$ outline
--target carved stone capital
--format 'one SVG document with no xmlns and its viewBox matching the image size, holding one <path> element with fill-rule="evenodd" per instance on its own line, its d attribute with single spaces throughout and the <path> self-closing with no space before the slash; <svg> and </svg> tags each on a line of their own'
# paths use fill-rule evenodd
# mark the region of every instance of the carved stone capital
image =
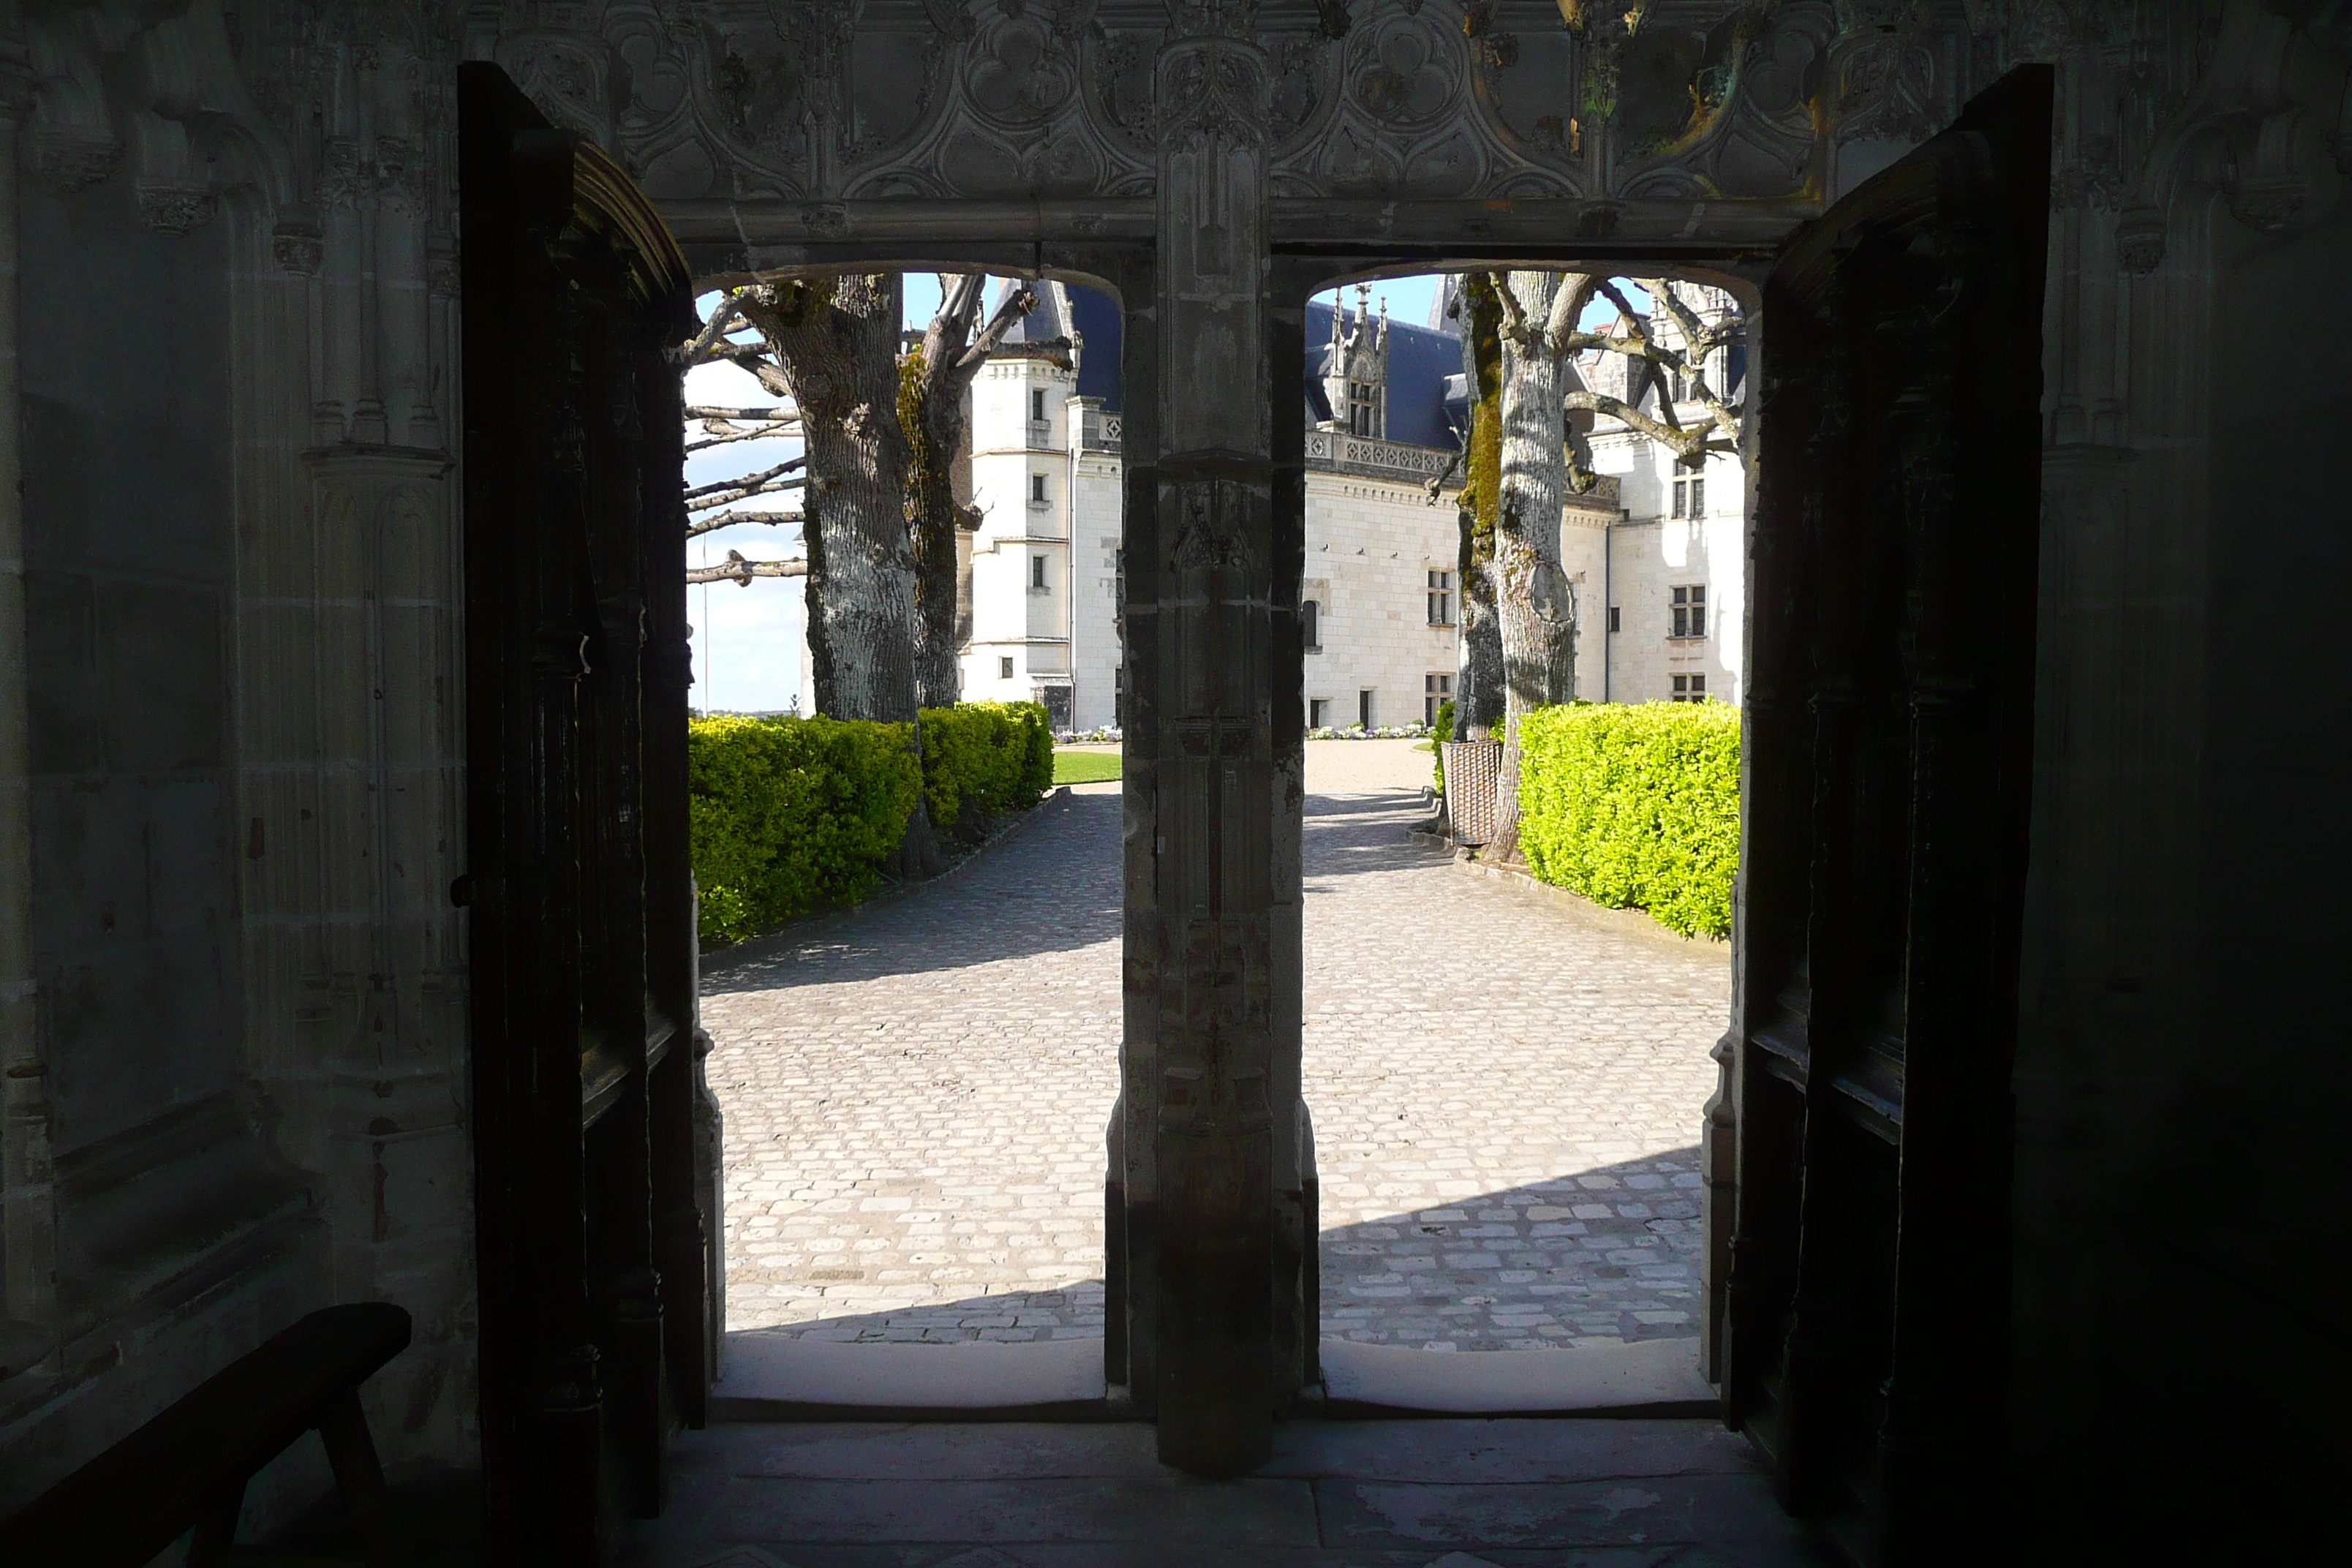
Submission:
<svg viewBox="0 0 2352 1568">
<path fill-rule="evenodd" d="M 278 266 L 287 272 L 304 277 L 317 277 L 323 266 L 323 238 L 315 229 L 281 224 L 272 236 L 272 254 Z"/>
<path fill-rule="evenodd" d="M 2245 225 L 2269 233 L 2293 226 L 2304 215 L 2308 184 L 2297 174 L 2275 177 L 2251 177 L 2240 180 L 2229 194 L 2229 205 L 2233 216 Z"/>
<path fill-rule="evenodd" d="M 2116 224 L 2116 243 L 2118 265 L 2126 271 L 2142 276 L 2153 272 L 2165 254 L 2167 240 L 2167 218 L 2161 209 L 2143 206 L 2127 209 Z"/>
<path fill-rule="evenodd" d="M 211 222 L 217 214 L 217 197 L 209 188 L 173 182 L 139 181 L 135 188 L 141 222 L 152 231 L 175 236 L 184 235 Z"/>
</svg>

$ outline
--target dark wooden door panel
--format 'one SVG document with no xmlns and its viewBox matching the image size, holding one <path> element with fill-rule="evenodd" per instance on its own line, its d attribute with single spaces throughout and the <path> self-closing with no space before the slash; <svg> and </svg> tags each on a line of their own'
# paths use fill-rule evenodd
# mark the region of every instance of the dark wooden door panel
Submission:
<svg viewBox="0 0 2352 1568">
<path fill-rule="evenodd" d="M 2046 217 L 2050 71 L 2028 67 L 1974 100 L 1954 126 L 1873 180 L 1791 240 L 1766 288 L 1748 742 L 1748 799 L 1738 1056 L 1739 1171 L 1725 1363 L 1727 1409 L 1770 1453 L 1785 1504 L 1823 1521 L 1856 1560 L 1878 1565 L 1972 1559 L 1970 1488 L 2000 1443 L 2010 1073 L 2024 868 L 2039 500 L 2040 311 Z"/>
<path fill-rule="evenodd" d="M 536 1561 L 592 1563 L 608 1556 L 616 1521 L 662 1506 L 662 1450 L 677 1421 L 700 1422 L 712 1357 L 707 1184 L 697 1178 L 694 921 L 686 842 L 685 721 L 687 689 L 680 387 L 663 349 L 692 330 L 689 279 L 673 240 L 625 175 L 578 135 L 551 129 L 495 66 L 461 67 L 463 273 L 470 903 L 485 1465 L 493 1531 Z"/>
</svg>

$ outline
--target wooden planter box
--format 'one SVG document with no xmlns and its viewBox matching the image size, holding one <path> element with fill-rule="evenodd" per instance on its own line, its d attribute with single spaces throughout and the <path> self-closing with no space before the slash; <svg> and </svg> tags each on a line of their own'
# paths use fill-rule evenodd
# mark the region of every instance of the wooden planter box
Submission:
<svg viewBox="0 0 2352 1568">
<path fill-rule="evenodd" d="M 1462 843 L 1476 846 L 1486 844 L 1493 835 L 1496 812 L 1496 787 L 1502 744 L 1491 741 L 1445 742 L 1442 745 L 1447 813 L 1454 838 Z"/>
</svg>

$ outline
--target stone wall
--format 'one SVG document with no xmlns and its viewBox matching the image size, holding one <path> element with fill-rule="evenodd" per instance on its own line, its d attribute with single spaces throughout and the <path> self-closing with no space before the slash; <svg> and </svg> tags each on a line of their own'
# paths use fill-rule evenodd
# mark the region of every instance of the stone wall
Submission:
<svg viewBox="0 0 2352 1568">
<path fill-rule="evenodd" d="M 24 387 L 4 490 L 23 493 L 24 648 L 0 673 L 26 691 L 29 884 L 22 927 L 29 980 L 9 1021 L 0 1431 L 1 1512 L 305 1311 L 334 1300 L 395 1300 L 415 1314 L 416 1342 L 367 1389 L 377 1443 L 394 1473 L 474 1463 L 470 1149 L 466 1135 L 464 930 L 446 891 L 461 867 L 457 535 L 449 493 L 456 371 L 442 71 L 418 52 L 446 48 L 393 13 L 366 42 L 326 31 L 298 50 L 204 5 L 11 6 L 0 32 L 31 72 L 1 178 L 18 222 L 5 238 L 19 287 L 0 331 Z M 325 1485 L 323 1458 L 303 1445 L 247 1493 L 249 1516 L 278 1513 Z"/>
</svg>

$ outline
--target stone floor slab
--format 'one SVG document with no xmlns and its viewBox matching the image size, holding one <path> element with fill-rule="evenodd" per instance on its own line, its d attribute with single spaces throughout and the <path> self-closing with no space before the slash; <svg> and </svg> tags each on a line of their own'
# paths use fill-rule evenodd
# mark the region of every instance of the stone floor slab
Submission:
<svg viewBox="0 0 2352 1568">
<path fill-rule="evenodd" d="M 1203 1481 L 1168 1471 L 1153 1458 L 1153 1430 L 1143 1424 L 718 1425 L 678 1444 L 674 1501 L 663 1518 L 633 1526 L 625 1568 L 716 1568 L 731 1553 L 758 1552 L 737 1568 L 1815 1568 L 1822 1560 L 1772 1503 L 1769 1481 L 1745 1442 L 1708 1421 L 1442 1420 L 1284 1423 L 1274 1463 L 1242 1481 Z"/>
<path fill-rule="evenodd" d="M 1318 1546 L 1316 1504 L 1309 1482 L 1288 1479 L 1203 1480 L 1167 1471 L 1154 1476 L 966 1480 L 848 1480 L 692 1474 L 677 1476 L 661 1532 L 678 1543 L 750 1542 L 786 1556 L 798 1545 L 920 1543 L 1143 1543 Z"/>
</svg>

